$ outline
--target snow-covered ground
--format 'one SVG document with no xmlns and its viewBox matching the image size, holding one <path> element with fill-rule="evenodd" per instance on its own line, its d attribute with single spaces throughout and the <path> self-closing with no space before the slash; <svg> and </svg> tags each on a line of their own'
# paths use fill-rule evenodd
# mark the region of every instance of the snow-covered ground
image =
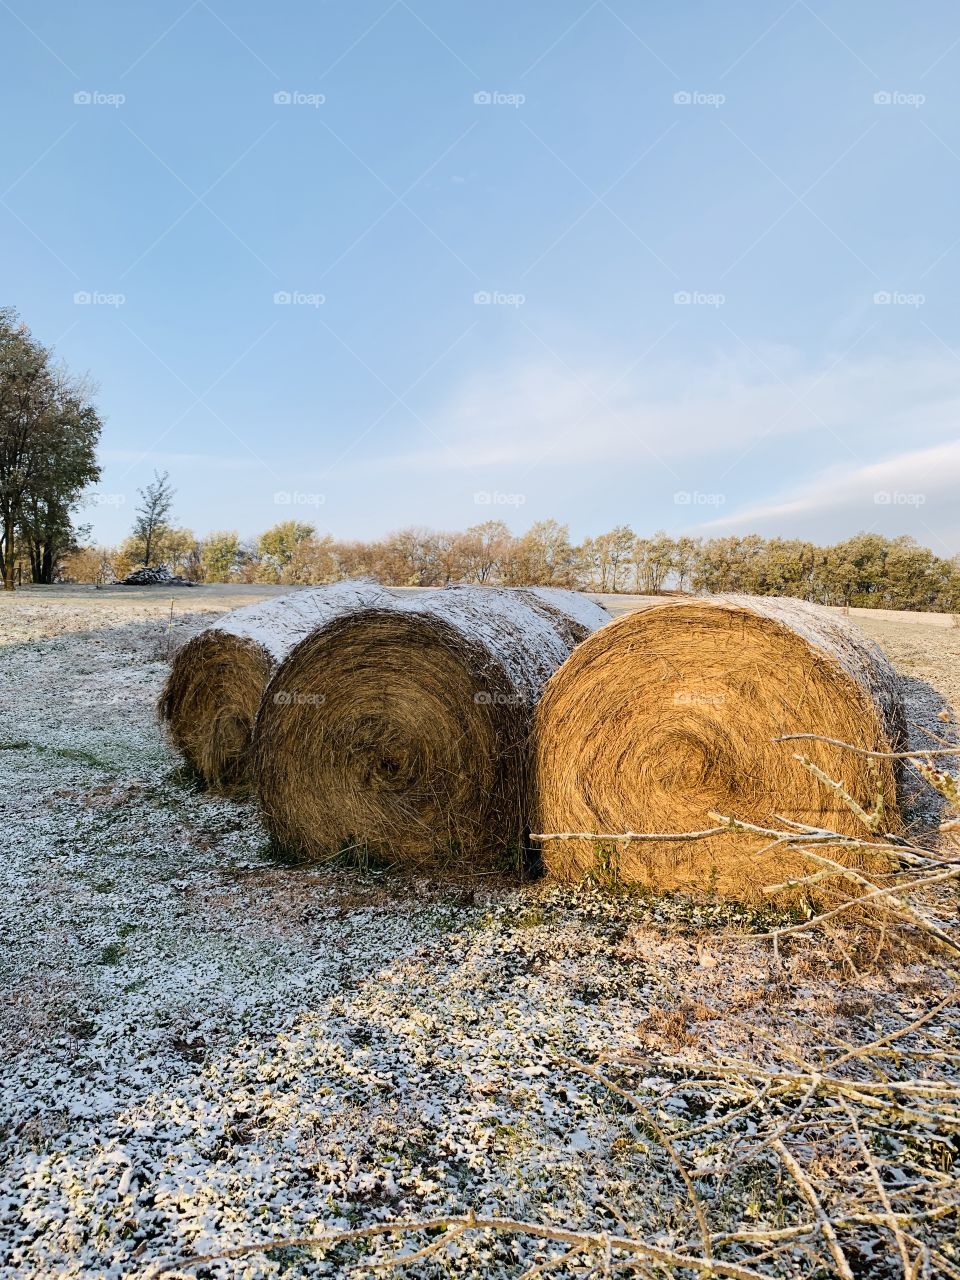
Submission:
<svg viewBox="0 0 960 1280">
<path fill-rule="evenodd" d="M 757 923 L 744 909 L 582 888 L 410 882 L 327 866 L 294 868 L 271 853 L 253 807 L 202 794 L 162 739 L 152 713 L 170 649 L 210 618 L 141 597 L 48 605 L 29 598 L 2 601 L 0 624 L 0 917 L 3 997 L 0 1009 L 0 1277 L 106 1277 L 161 1274 L 243 1277 L 386 1274 L 372 1265 L 413 1244 L 387 1237 L 320 1252 L 295 1247 L 190 1267 L 189 1255 L 392 1219 L 475 1212 L 588 1231 L 634 1232 L 681 1250 L 697 1240 L 684 1182 L 664 1144 L 622 1102 L 569 1061 L 638 1052 L 646 1065 L 633 1081 L 682 1144 L 691 1120 L 666 1055 L 741 1055 L 761 1064 L 777 1053 L 855 1044 L 917 1017 L 946 993 L 951 981 L 935 959 L 860 971 L 817 943 L 785 949 L 778 964 L 764 941 L 722 939 Z M 398 1274 L 516 1277 L 546 1256 L 542 1240 L 473 1231 Z M 715 1224 L 793 1222 L 798 1197 L 774 1177 L 722 1183 L 704 1170 L 699 1191 Z M 813 1274 L 814 1263 L 799 1250 L 789 1270 L 768 1269 L 751 1254 L 760 1274 Z M 551 1275 L 582 1274 L 572 1260 Z M 950 1038 L 949 1011 L 937 1033 Z"/>
</svg>

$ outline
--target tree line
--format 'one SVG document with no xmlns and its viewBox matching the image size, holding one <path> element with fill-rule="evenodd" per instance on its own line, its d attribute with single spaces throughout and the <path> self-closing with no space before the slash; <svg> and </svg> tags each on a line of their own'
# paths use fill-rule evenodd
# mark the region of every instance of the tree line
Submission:
<svg viewBox="0 0 960 1280">
<path fill-rule="evenodd" d="M 710 538 L 672 537 L 663 531 L 642 537 L 625 525 L 575 544 L 567 526 L 554 520 L 539 521 L 522 534 L 513 534 L 501 520 L 490 520 L 456 533 L 409 527 L 374 541 L 344 541 L 319 532 L 310 523 L 289 519 L 248 540 L 234 531 L 216 532 L 200 538 L 167 520 L 171 495 L 165 475 L 145 490 L 134 533 L 119 548 L 85 547 L 65 557 L 63 574 L 79 581 L 113 581 L 141 563 L 163 562 L 190 581 L 212 583 L 318 584 L 365 576 L 387 585 L 439 587 L 455 583 L 498 585 L 550 585 L 606 592 L 742 592 L 761 595 L 789 595 L 829 605 L 960 612 L 960 556 L 945 560 L 907 536 L 890 539 L 874 533 L 863 533 L 826 547 L 800 539 L 765 538 L 755 535 Z M 158 491 L 164 513 L 155 521 Z"/>
<path fill-rule="evenodd" d="M 648 594 L 677 591 L 789 595 L 833 605 L 960 612 L 960 556 L 944 559 L 906 535 L 892 539 L 866 532 L 832 545 L 754 535 L 713 538 L 672 537 L 662 530 L 644 537 L 625 524 L 575 544 L 567 526 L 549 518 L 516 535 L 500 520 L 489 520 L 457 533 L 410 527 L 373 541 L 344 541 L 322 533 L 306 521 L 287 519 L 249 540 L 230 530 L 198 537 L 172 520 L 174 491 L 166 474 L 142 489 L 132 534 L 118 547 L 92 546 L 89 528 L 76 523 L 87 488 L 101 477 L 96 452 L 102 428 L 89 379 L 72 376 L 32 334 L 13 308 L 0 308 L 0 562 L 6 590 L 25 575 L 39 584 L 63 580 L 104 583 L 119 579 L 138 566 L 163 563 L 192 582 L 315 584 L 365 576 L 389 585 L 442 586 L 454 583 L 556 586 Z"/>
</svg>

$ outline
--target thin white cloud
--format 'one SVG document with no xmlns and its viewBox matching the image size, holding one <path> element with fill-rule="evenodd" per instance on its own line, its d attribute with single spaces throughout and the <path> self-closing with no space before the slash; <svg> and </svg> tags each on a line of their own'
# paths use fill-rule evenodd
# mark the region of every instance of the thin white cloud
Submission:
<svg viewBox="0 0 960 1280">
<path fill-rule="evenodd" d="M 814 368 L 792 348 L 771 348 L 702 365 L 661 361 L 654 355 L 627 376 L 596 363 L 576 370 L 541 361 L 465 381 L 435 410 L 417 406 L 424 425 L 407 449 L 390 455 L 371 441 L 338 464 L 317 451 L 291 464 L 276 455 L 270 461 L 287 485 L 265 475 L 256 458 L 115 450 L 105 452 L 106 472 L 101 488 L 109 491 L 111 471 L 123 469 L 130 493 L 152 469 L 169 469 L 181 493 L 184 518 L 204 527 L 225 523 L 263 524 L 260 508 L 280 488 L 317 489 L 325 494 L 324 521 L 345 536 L 374 536 L 391 527 L 414 523 L 457 528 L 493 514 L 506 516 L 517 527 L 548 515 L 560 516 L 583 534 L 620 521 L 679 530 L 714 514 L 718 519 L 694 527 L 701 532 L 759 532 L 829 541 L 869 527 L 892 535 L 907 532 L 946 555 L 960 547 L 960 383 L 956 358 L 942 347 L 890 356 L 831 358 Z M 234 473 L 226 513 L 210 510 L 217 471 Z M 678 501 L 678 493 L 698 495 L 718 502 Z M 204 495 L 202 513 L 190 515 L 196 492 Z"/>
<path fill-rule="evenodd" d="M 893 449 L 906 433 L 940 440 L 960 422 L 960 381 L 957 361 L 946 351 L 912 353 L 900 358 L 826 358 L 820 367 L 801 366 L 800 356 L 786 348 L 700 366 L 672 363 L 620 377 L 610 369 L 573 369 L 543 362 L 466 382 L 429 418 L 431 434 L 418 449 L 382 460 L 387 468 L 461 470 L 495 467 L 561 467 L 660 459 L 669 469 L 675 460 L 721 457 L 736 467 L 739 456 L 761 441 L 816 431 L 832 433 L 838 457 L 866 463 L 881 449 Z"/>
<path fill-rule="evenodd" d="M 863 466 L 840 466 L 827 469 L 810 481 L 769 500 L 751 505 L 698 526 L 698 532 L 715 535 L 748 531 L 771 535 L 812 537 L 825 541 L 848 535 L 855 528 L 870 528 L 888 534 L 908 532 L 943 555 L 953 555 L 960 546 L 960 439 L 933 446 L 903 452 Z"/>
</svg>

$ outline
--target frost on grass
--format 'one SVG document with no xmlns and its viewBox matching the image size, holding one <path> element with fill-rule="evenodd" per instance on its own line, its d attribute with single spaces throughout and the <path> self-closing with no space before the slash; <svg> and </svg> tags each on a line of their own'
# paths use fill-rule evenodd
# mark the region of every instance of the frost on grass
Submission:
<svg viewBox="0 0 960 1280">
<path fill-rule="evenodd" d="M 100 606 L 53 636 L 16 603 L 5 610 L 0 822 L 4 1073 L 0 1086 L 0 1276 L 118 1278 L 248 1243 L 467 1211 L 589 1232 L 636 1234 L 670 1249 L 700 1250 L 688 1189 L 662 1135 L 690 1170 L 713 1233 L 781 1232 L 774 1254 L 742 1240 L 714 1241 L 715 1254 L 770 1275 L 823 1275 L 824 1241 L 783 1252 L 812 1210 L 757 1135 L 769 1115 L 788 1118 L 803 1099 L 788 1092 L 737 1119 L 722 1072 L 739 1062 L 741 1083 L 810 1058 L 820 1063 L 921 1017 L 953 988 L 942 961 L 907 955 L 883 971 L 808 939 L 784 948 L 778 964 L 761 941 L 723 942 L 720 933 L 749 931 L 757 922 L 733 906 L 625 896 L 595 886 L 569 890 L 364 878 L 334 866 L 288 868 L 271 856 L 253 808 L 200 793 L 161 740 L 152 715 L 170 641 L 161 610 L 136 618 L 130 605 Z M 895 1211 L 955 1196 L 956 1142 L 887 1113 L 865 1134 Z M 325 1251 L 297 1247 L 204 1264 L 201 1276 L 374 1275 L 371 1265 L 415 1244 L 385 1237 Z M 473 1231 L 401 1274 L 513 1277 L 557 1251 L 529 1237 Z M 902 1273 L 894 1231 L 864 1222 L 839 1228 L 862 1276 Z M 950 1222 L 931 1217 L 901 1228 L 927 1248 L 928 1275 L 958 1263 Z M 950 1079 L 960 1055 L 949 1005 L 925 1027 L 938 1045 L 924 1067 L 930 1080 Z M 806 1104 L 827 1130 L 836 1128 L 836 1101 L 813 1094 Z M 857 1169 L 858 1149 L 822 1147 L 822 1159 Z M 730 1114 L 726 1129 L 705 1141 L 697 1130 Z M 619 1093 L 581 1069 L 600 1063 Z M 652 1109 L 656 1123 L 624 1099 L 625 1093 Z M 901 1069 L 896 1056 L 883 1060 L 889 1078 Z M 577 1275 L 575 1259 L 552 1274 Z M 178 623 L 185 635 L 203 619 Z"/>
</svg>

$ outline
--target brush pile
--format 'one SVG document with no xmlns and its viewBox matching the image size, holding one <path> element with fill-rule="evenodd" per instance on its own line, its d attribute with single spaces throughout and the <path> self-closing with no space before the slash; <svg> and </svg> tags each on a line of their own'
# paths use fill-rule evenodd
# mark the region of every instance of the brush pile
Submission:
<svg viewBox="0 0 960 1280">
<path fill-rule="evenodd" d="M 124 586 L 160 586 L 193 587 L 198 585 L 178 575 L 174 575 L 166 564 L 140 567 L 124 577 L 117 585 Z"/>
</svg>

